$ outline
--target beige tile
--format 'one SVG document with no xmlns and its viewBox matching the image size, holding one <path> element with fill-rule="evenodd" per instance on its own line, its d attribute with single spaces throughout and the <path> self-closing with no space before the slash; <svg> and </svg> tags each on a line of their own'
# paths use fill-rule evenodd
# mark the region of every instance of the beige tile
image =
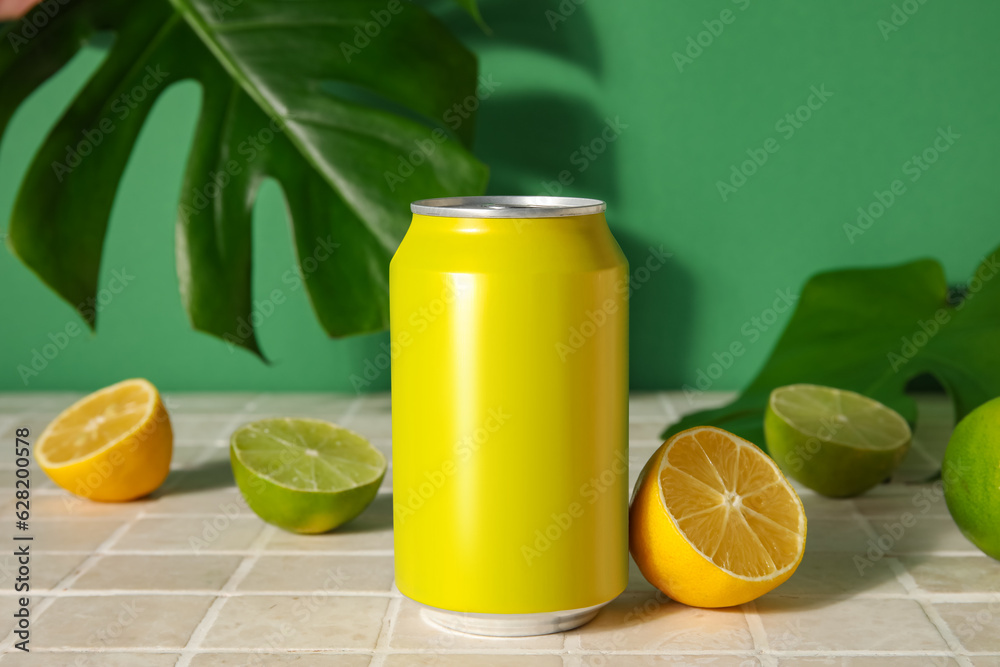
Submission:
<svg viewBox="0 0 1000 667">
<path fill-rule="evenodd" d="M 962 556 L 948 557 L 928 556 L 900 557 L 907 570 L 922 589 L 932 593 L 969 593 L 987 591 L 1000 591 L 1000 562 L 984 556 Z"/>
<path fill-rule="evenodd" d="M 629 440 L 648 440 L 655 441 L 660 440 L 660 436 L 666 427 L 666 418 L 663 419 L 647 418 L 641 421 L 630 421 L 628 434 Z"/>
<path fill-rule="evenodd" d="M 35 621 L 33 628 L 33 639 L 38 646 L 78 648 L 183 648 L 212 602 L 212 596 L 127 596 L 78 596 L 58 598 L 48 610 Z"/>
<path fill-rule="evenodd" d="M 1000 654 L 1000 634 L 997 630 L 1000 625 L 1000 594 L 997 594 L 990 603 L 959 603 L 935 604 L 934 607 L 955 635 L 964 648 L 972 652 L 995 653 Z"/>
<path fill-rule="evenodd" d="M 827 498 L 807 489 L 808 490 L 798 492 L 809 521 L 828 519 L 848 520 L 853 516 L 852 512 L 854 508 L 851 499 Z"/>
<path fill-rule="evenodd" d="M 705 667 L 760 667 L 760 662 L 755 656 L 748 655 L 617 655 L 610 653 L 598 653 L 587 655 L 574 655 L 566 657 L 565 667 L 656 667 L 670 665 Z"/>
<path fill-rule="evenodd" d="M 371 393 L 361 395 L 358 408 L 357 413 L 361 415 L 388 415 L 391 411 L 391 397 L 389 393 Z"/>
<path fill-rule="evenodd" d="M 209 414 L 224 415 L 242 412 L 245 407 L 260 395 L 249 392 L 168 392 L 163 395 L 165 405 L 172 416 Z"/>
<path fill-rule="evenodd" d="M 873 523 L 877 523 L 881 520 L 890 519 L 898 520 L 903 514 L 908 513 L 915 517 L 926 516 L 944 517 L 949 516 L 940 483 L 917 485 L 909 488 L 909 493 L 898 495 L 866 495 L 852 500 L 860 513 L 871 519 Z"/>
<path fill-rule="evenodd" d="M 171 468 L 175 470 L 189 470 L 206 464 L 221 461 L 229 462 L 229 449 L 209 443 L 201 443 L 192 445 L 174 447 L 171 462 Z"/>
<path fill-rule="evenodd" d="M 387 667 L 524 667 L 563 667 L 563 659 L 557 655 L 495 655 L 473 654 L 391 654 L 386 657 L 384 664 Z"/>
<path fill-rule="evenodd" d="M 301 535 L 278 530 L 266 546 L 266 550 L 327 551 L 388 550 L 393 549 L 392 520 L 392 494 L 379 494 L 367 508 L 358 517 L 328 533 L 317 535 Z"/>
<path fill-rule="evenodd" d="M 41 653 L 34 651 L 28 653 L 14 652 L 3 659 L 4 666 L 47 667 L 173 667 L 181 655 L 174 653 L 123 653 L 77 652 Z"/>
<path fill-rule="evenodd" d="M 877 655 L 871 656 L 806 657 L 798 657 L 780 658 L 779 667 L 924 667 L 958 667 L 959 663 L 952 658 L 942 655 L 900 656 Z"/>
<path fill-rule="evenodd" d="M 355 415 L 343 421 L 342 425 L 347 428 L 369 439 L 382 438 L 391 438 L 391 418 L 387 412 L 385 415 Z"/>
<path fill-rule="evenodd" d="M 194 415 L 178 414 L 171 414 L 171 423 L 175 443 L 180 446 L 201 442 L 212 442 L 218 440 L 228 440 L 232 431 L 233 416 L 228 414 L 218 415 L 210 415 L 206 414 Z"/>
<path fill-rule="evenodd" d="M 863 527 L 854 519 L 817 519 L 808 521 L 807 529 L 806 550 L 811 551 L 862 553 L 867 549 L 866 543 L 869 538 Z"/>
<path fill-rule="evenodd" d="M 74 583 L 73 589 L 98 590 L 110 589 L 133 590 L 200 590 L 219 591 L 242 561 L 242 556 L 214 556 L 208 555 L 186 556 L 173 555 L 163 556 L 150 555 L 134 556 L 109 555 L 103 557 Z"/>
<path fill-rule="evenodd" d="M 660 592 L 624 593 L 603 609 L 594 621 L 570 633 L 578 636 L 582 648 L 609 651 L 625 649 L 648 651 L 662 650 L 681 651 L 686 649 L 703 650 L 723 649 L 728 650 L 753 649 L 753 644 L 743 612 L 739 608 L 710 610 L 684 606 L 670 600 Z"/>
<path fill-rule="evenodd" d="M 86 554 L 67 555 L 40 553 L 32 555 L 30 577 L 30 583 L 32 591 L 48 590 L 55 586 L 88 558 Z M 0 590 L 9 591 L 13 589 L 14 582 L 18 574 L 19 563 L 11 551 L 0 557 Z"/>
<path fill-rule="evenodd" d="M 11 594 L 0 597 L 0 628 L 0 636 L 5 637 L 14 629 L 15 621 L 13 614 L 20 609 L 18 596 L 13 595 L 11 590 Z M 27 606 L 29 610 L 29 617 L 33 619 L 34 610 L 41 601 L 46 598 L 36 593 L 31 595 Z M 35 621 L 31 620 L 31 634 L 30 638 L 33 643 L 35 639 L 34 630 L 34 625 Z M 37 642 L 30 645 L 37 646 Z"/>
<path fill-rule="evenodd" d="M 170 489 L 163 487 L 152 495 L 157 501 L 155 506 L 149 508 L 149 513 L 178 514 L 231 514 L 236 511 L 245 516 L 255 516 L 246 504 L 237 488 L 230 483 L 222 486 L 206 486 L 195 488 L 188 486 Z M 186 482 L 191 481 L 193 477 L 187 477 Z"/>
<path fill-rule="evenodd" d="M 814 552 L 807 551 L 793 576 L 768 595 L 773 596 L 813 596 L 820 595 L 841 596 L 876 593 L 905 594 L 905 589 L 898 581 L 889 563 L 894 559 L 886 557 L 874 560 L 848 553 Z"/>
<path fill-rule="evenodd" d="M 827 600 L 768 596 L 757 600 L 755 604 L 772 649 L 788 651 L 814 651 L 849 650 L 853 651 L 924 650 L 947 650 L 947 646 L 918 603 L 910 600 L 892 599 L 888 600 L 868 599 Z"/>
<path fill-rule="evenodd" d="M 186 512 L 175 507 L 189 507 L 192 499 L 196 499 L 196 507 L 202 507 L 201 512 L 213 512 L 216 504 L 227 501 L 230 496 L 234 497 L 238 495 L 229 458 L 224 448 L 207 445 L 211 452 L 218 452 L 222 454 L 183 468 L 172 468 L 164 483 L 150 496 L 159 501 L 151 511 L 162 512 Z"/>
<path fill-rule="evenodd" d="M 206 648 L 267 648 L 275 650 L 295 648 L 349 649 L 374 649 L 389 598 L 352 596 L 348 597 L 320 596 L 247 596 L 228 598 L 202 645 Z"/>
<path fill-rule="evenodd" d="M 268 667 L 272 665 L 293 665 L 297 667 L 368 667 L 371 661 L 371 656 L 359 654 L 296 654 L 262 653 L 254 651 L 250 653 L 202 653 L 195 656 L 190 663 L 191 667 Z"/>
<path fill-rule="evenodd" d="M 355 396 L 314 393 L 282 393 L 261 395 L 246 406 L 246 422 L 269 417 L 303 417 L 319 419 L 337 423 L 341 420 L 355 400 Z"/>
<path fill-rule="evenodd" d="M 47 410 L 55 414 L 68 407 L 85 395 L 81 392 L 67 392 L 46 391 L 42 392 L 0 392 L 0 414 L 11 414 L 20 416 L 24 413 Z"/>
<path fill-rule="evenodd" d="M 449 631 L 427 621 L 421 616 L 421 606 L 410 600 L 403 598 L 391 640 L 391 646 L 395 649 L 407 649 L 468 650 L 472 651 L 499 648 L 507 650 L 530 649 L 558 649 L 563 647 L 563 638 L 559 635 L 548 635 L 536 637 L 502 638 L 481 637 Z"/>
<path fill-rule="evenodd" d="M 914 553 L 926 553 L 938 551 L 950 551 L 967 552 L 971 554 L 981 553 L 975 546 L 964 537 L 950 516 L 942 517 L 920 516 L 915 518 L 915 524 L 908 528 L 904 536 L 898 540 L 892 548 L 892 552 L 901 554 Z M 884 520 L 871 520 L 874 529 L 881 535 L 886 534 L 897 522 L 890 521 L 887 526 Z"/>
<path fill-rule="evenodd" d="M 664 418 L 668 415 L 666 406 L 658 393 L 650 392 L 632 392 L 629 396 L 629 414 L 630 418 L 660 417 Z"/>
<path fill-rule="evenodd" d="M 113 546 L 112 550 L 145 551 L 173 550 L 196 552 L 246 550 L 261 531 L 265 524 L 259 518 L 231 518 L 225 515 L 211 517 L 156 517 L 142 518 L 129 528 L 117 543 Z"/>
<path fill-rule="evenodd" d="M 100 518 L 109 518 L 127 520 L 136 516 L 139 512 L 148 510 L 154 505 L 155 501 L 148 499 L 140 499 L 123 503 L 98 502 L 84 499 L 64 491 L 54 493 L 34 494 L 31 501 L 33 516 L 37 519 L 73 518 L 77 519 Z"/>
<path fill-rule="evenodd" d="M 389 556 L 319 556 L 298 555 L 294 556 L 261 556 L 240 585 L 238 590 L 255 591 L 365 591 L 390 592 L 394 577 L 393 558 Z"/>
<path fill-rule="evenodd" d="M 1000 655 L 994 655 L 992 656 L 980 656 L 969 658 L 974 667 L 1000 667 Z"/>
<path fill-rule="evenodd" d="M 40 551 L 93 551 L 125 523 L 124 521 L 99 519 L 90 519 L 82 521 L 68 519 L 59 520 L 35 521 L 31 523 L 31 532 L 34 537 L 34 548 Z"/>
</svg>

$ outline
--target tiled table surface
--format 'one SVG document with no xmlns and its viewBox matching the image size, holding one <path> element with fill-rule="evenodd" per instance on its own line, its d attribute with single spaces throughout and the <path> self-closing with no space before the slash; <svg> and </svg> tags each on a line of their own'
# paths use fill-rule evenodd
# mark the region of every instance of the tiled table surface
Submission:
<svg viewBox="0 0 1000 667">
<path fill-rule="evenodd" d="M 173 470 L 165 485 L 151 498 L 123 505 L 82 502 L 54 487 L 37 468 L 32 472 L 32 653 L 11 651 L 16 565 L 13 555 L 0 556 L 0 628 L 6 637 L 0 662 L 6 665 L 195 666 L 220 665 L 342 665 L 346 667 L 424 665 L 608 666 L 676 664 L 719 665 L 947 665 L 1000 666 L 1000 563 L 984 556 L 958 532 L 935 485 L 903 483 L 926 478 L 937 468 L 950 428 L 950 408 L 942 398 L 923 398 L 916 441 L 895 482 L 854 500 L 829 500 L 800 489 L 810 522 L 806 557 L 796 574 L 776 591 L 740 608 L 704 611 L 671 602 L 648 586 L 633 566 L 628 590 L 588 625 L 567 633 L 533 638 L 493 639 L 444 632 L 422 622 L 417 606 L 394 590 L 391 520 L 391 467 L 379 496 L 363 515 L 335 533 L 298 537 L 265 524 L 246 508 L 231 480 L 226 437 L 237 425 L 263 416 L 294 415 L 326 418 L 365 434 L 388 455 L 390 451 L 389 396 L 180 394 L 166 397 L 177 436 Z M 679 393 L 633 395 L 630 404 L 630 480 L 658 445 L 658 432 L 683 412 L 728 398 L 722 394 L 704 395 L 695 406 Z M 12 448 L 14 427 L 29 426 L 34 434 L 77 396 L 66 394 L 0 394 L 0 432 Z M 13 453 L 0 458 L 0 513 L 13 533 Z M 905 512 L 914 518 L 908 528 L 900 524 Z"/>
</svg>

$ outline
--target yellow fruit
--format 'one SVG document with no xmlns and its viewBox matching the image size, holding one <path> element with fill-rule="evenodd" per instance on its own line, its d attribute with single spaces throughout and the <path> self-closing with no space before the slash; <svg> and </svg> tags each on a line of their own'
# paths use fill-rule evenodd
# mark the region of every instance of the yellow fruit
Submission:
<svg viewBox="0 0 1000 667">
<path fill-rule="evenodd" d="M 725 607 L 745 603 L 777 587 L 791 576 L 803 557 L 806 534 L 806 516 L 799 497 L 772 460 L 753 444 L 719 428 L 698 426 L 674 435 L 655 452 L 644 468 L 633 492 L 629 524 L 630 552 L 646 579 L 674 600 L 698 607 Z"/>
<path fill-rule="evenodd" d="M 131 379 L 107 387 L 85 397 L 65 410 L 47 426 L 35 445 L 34 456 L 42 470 L 59 486 L 77 495 L 99 501 L 127 501 L 146 495 L 158 488 L 168 474 L 172 455 L 173 434 L 168 415 L 155 387 L 145 379 Z"/>
</svg>

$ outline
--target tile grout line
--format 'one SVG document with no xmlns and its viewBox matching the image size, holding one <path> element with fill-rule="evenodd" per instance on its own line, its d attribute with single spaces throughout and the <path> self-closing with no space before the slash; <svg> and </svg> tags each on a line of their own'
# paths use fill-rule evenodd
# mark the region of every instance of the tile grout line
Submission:
<svg viewBox="0 0 1000 667">
<path fill-rule="evenodd" d="M 383 667 L 385 658 L 391 647 L 391 642 L 393 633 L 397 625 L 402 604 L 402 597 L 398 595 L 393 595 L 387 605 L 386 611 L 383 616 L 382 623 L 369 667 Z"/>
<path fill-rule="evenodd" d="M 919 605 L 927 618 L 935 628 L 949 649 L 950 657 L 954 658 L 962 667 L 972 667 L 972 663 L 963 653 L 963 647 L 947 625 L 934 608 L 929 598 L 923 595 L 915 581 L 896 556 L 886 558 L 886 563 L 892 572 L 896 580 L 906 592 L 908 598 Z M 852 514 L 869 537 L 877 540 L 878 534 L 868 518 L 859 511 L 855 503 L 851 499 Z"/>
<path fill-rule="evenodd" d="M 749 601 L 741 606 L 755 650 L 761 664 L 767 667 L 777 667 L 777 661 L 772 654 L 766 631 L 758 613 L 754 601 Z"/>
<path fill-rule="evenodd" d="M 188 641 L 181 651 L 180 657 L 174 667 L 187 667 L 218 618 L 222 608 L 230 596 L 217 595 L 192 633 Z M 219 592 L 224 593 L 233 593 L 253 568 L 262 554 L 264 546 L 268 543 L 278 529 L 268 523 L 250 546 L 254 553 L 245 557 L 224 585 Z"/>
<path fill-rule="evenodd" d="M 57 590 L 69 588 L 100 561 L 130 528 L 134 526 L 145 513 L 140 510 L 135 516 L 126 521 L 102 542 L 96 548 L 85 560 L 57 583 L 53 588 Z M 59 599 L 59 595 L 45 597 L 36 607 L 31 610 L 32 624 L 37 623 L 38 618 Z M 12 629 L 5 639 L 0 644 L 0 651 L 7 651 L 14 643 L 14 630 Z"/>
<path fill-rule="evenodd" d="M 217 595 L 191 634 L 174 667 L 187 667 L 195 654 L 190 650 L 199 648 L 215 623 L 223 607 L 226 603 L 228 596 Z M 264 547 L 270 540 L 276 530 L 271 524 L 266 524 L 250 545 L 248 552 L 229 578 L 219 591 L 227 593 L 234 591 L 245 578 L 259 559 Z M 240 422 L 247 418 L 258 403 L 267 394 L 261 393 L 253 396 L 237 410 L 222 428 L 231 434 Z M 206 448 L 206 459 L 210 456 L 211 448 Z"/>
<path fill-rule="evenodd" d="M 927 597 L 922 594 L 921 590 L 912 576 L 897 559 L 891 559 L 888 564 L 898 581 L 910 595 L 920 606 L 929 620 L 935 627 L 951 651 L 954 658 L 962 667 L 973 667 L 970 659 L 964 654 L 965 650 L 958 639 Z"/>
</svg>

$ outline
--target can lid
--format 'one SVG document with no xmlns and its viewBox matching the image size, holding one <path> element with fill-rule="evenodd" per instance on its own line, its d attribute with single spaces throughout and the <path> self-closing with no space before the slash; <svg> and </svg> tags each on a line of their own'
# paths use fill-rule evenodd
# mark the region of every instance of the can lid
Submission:
<svg viewBox="0 0 1000 667">
<path fill-rule="evenodd" d="M 427 199 L 411 203 L 411 211 L 415 214 L 440 217 L 512 218 L 542 218 L 589 215 L 605 212 L 606 203 L 598 199 L 543 196 L 474 196 Z"/>
</svg>

